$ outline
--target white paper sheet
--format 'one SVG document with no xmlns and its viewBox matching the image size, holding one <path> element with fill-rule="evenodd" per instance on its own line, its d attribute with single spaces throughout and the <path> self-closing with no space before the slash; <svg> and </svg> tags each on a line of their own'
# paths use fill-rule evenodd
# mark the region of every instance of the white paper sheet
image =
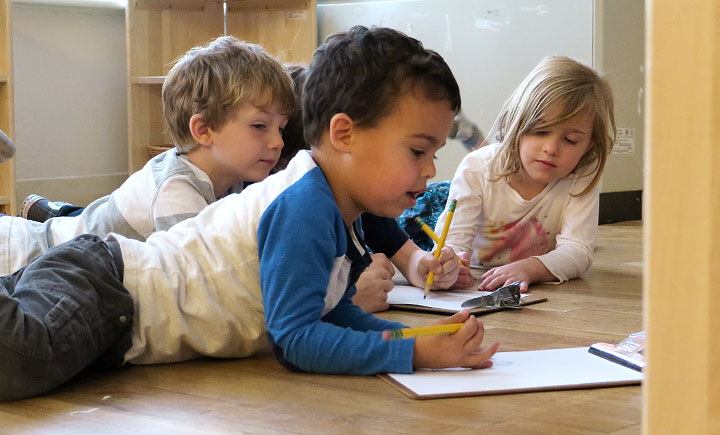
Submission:
<svg viewBox="0 0 720 435">
<path fill-rule="evenodd" d="M 414 305 L 448 310 L 459 311 L 462 303 L 472 298 L 484 296 L 490 294 L 490 292 L 471 290 L 437 291 L 432 291 L 428 297 L 424 299 L 424 290 L 413 286 L 399 285 L 395 285 L 392 291 L 388 292 L 388 303 L 391 305 Z M 530 292 L 521 295 L 521 298 L 531 296 Z"/>
<path fill-rule="evenodd" d="M 423 398 L 494 394 L 529 391 L 584 388 L 641 383 L 643 374 L 589 353 L 587 347 L 575 348 L 512 352 L 500 352 L 493 356 L 494 366 L 488 369 L 468 370 L 470 369 L 418 370 L 412 374 L 392 374 L 386 375 L 409 391 L 413 397 Z"/>
</svg>

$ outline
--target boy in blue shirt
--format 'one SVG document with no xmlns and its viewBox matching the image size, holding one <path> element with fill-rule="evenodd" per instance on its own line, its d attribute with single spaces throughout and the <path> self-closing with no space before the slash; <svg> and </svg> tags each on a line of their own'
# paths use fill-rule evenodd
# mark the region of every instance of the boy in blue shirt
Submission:
<svg viewBox="0 0 720 435">
<path fill-rule="evenodd" d="M 201 213 L 141 242 L 112 234 L 106 240 L 86 235 L 51 249 L 16 274 L 0 278 L 0 328 L 5 334 L 0 343 L 0 401 L 31 397 L 57 387 L 94 362 L 144 364 L 180 361 L 203 356 L 230 358 L 250 356 L 269 345 L 280 362 L 289 369 L 327 373 L 369 374 L 385 372 L 410 373 L 415 367 L 489 367 L 498 344 L 482 348 L 483 325 L 464 311 L 435 323 L 466 323 L 454 334 L 385 341 L 381 331 L 404 326 L 374 317 L 352 303 L 355 279 L 369 262 L 359 219 L 363 211 L 392 219 L 413 203 L 435 172 L 433 156 L 444 142 L 461 101 L 456 81 L 442 58 L 413 39 L 391 29 L 355 27 L 348 32 L 332 35 L 315 53 L 305 88 L 304 118 L 311 151 L 300 151 L 284 170 L 208 206 Z M 445 261 L 458 261 L 452 253 Z"/>
<path fill-rule="evenodd" d="M 367 374 L 386 372 L 411 372 L 413 367 L 486 366 L 497 346 L 481 349 L 482 327 L 464 311 L 446 321 L 467 323 L 457 335 L 388 342 L 381 339 L 381 330 L 403 327 L 361 312 L 350 300 L 354 278 L 369 262 L 368 253 L 362 241 L 359 217 L 365 212 L 390 218 L 396 217 L 424 192 L 427 180 L 435 176 L 434 155 L 444 143 L 460 105 L 459 88 L 449 68 L 438 54 L 424 49 L 419 42 L 391 29 L 355 27 L 348 32 L 331 36 L 314 54 L 304 89 L 303 106 L 305 137 L 312 147 L 311 154 L 315 167 L 276 198 L 263 212 L 258 227 L 259 267 L 268 338 L 278 359 L 288 367 L 313 372 Z M 303 261 L 287 257 L 287 252 L 302 252 Z M 316 199 L 312 204 L 304 204 L 312 192 Z M 304 158 L 301 152 L 291 165 Z M 276 274 L 273 270 L 286 270 L 287 274 Z"/>
</svg>

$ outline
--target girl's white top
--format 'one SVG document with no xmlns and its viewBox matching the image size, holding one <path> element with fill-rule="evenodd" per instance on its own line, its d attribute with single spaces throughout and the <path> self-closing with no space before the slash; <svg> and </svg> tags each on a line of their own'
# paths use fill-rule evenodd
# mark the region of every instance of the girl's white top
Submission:
<svg viewBox="0 0 720 435">
<path fill-rule="evenodd" d="M 592 180 L 592 176 L 579 177 L 572 174 L 548 185 L 540 194 L 529 200 L 524 200 L 508 183 L 506 178 L 495 179 L 489 172 L 491 159 L 499 149 L 500 144 L 494 144 L 479 149 L 467 155 L 457 169 L 450 187 L 448 205 L 452 199 L 457 199 L 457 204 L 445 244 L 458 252 L 472 252 L 471 265 L 489 268 L 531 257 L 538 258 L 557 279 L 562 282 L 579 276 L 590 267 L 597 233 L 599 201 L 599 184 L 583 196 L 575 196 L 584 190 Z M 438 219 L 435 232 L 440 235 L 447 215 L 447 207 Z"/>
</svg>

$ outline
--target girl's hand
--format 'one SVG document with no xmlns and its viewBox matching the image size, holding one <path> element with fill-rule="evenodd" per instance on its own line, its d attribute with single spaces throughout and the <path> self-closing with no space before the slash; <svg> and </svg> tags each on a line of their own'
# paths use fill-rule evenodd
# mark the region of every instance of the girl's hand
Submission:
<svg viewBox="0 0 720 435">
<path fill-rule="evenodd" d="M 457 279 L 451 287 L 453 289 L 464 289 L 473 287 L 475 284 L 475 280 L 472 275 L 471 271 L 469 267 L 470 261 L 470 253 L 463 252 L 458 254 L 458 258 L 462 261 L 464 267 L 460 267 Z"/>
<path fill-rule="evenodd" d="M 371 254 L 372 262 L 360 276 L 356 284 L 356 293 L 352 299 L 353 303 L 359 306 L 365 311 L 370 313 L 386 310 L 390 307 L 387 301 L 387 295 L 393 288 L 392 278 L 395 272 L 393 265 L 387 257 L 383 254 Z"/>
<path fill-rule="evenodd" d="M 499 344 L 495 343 L 485 348 L 481 346 L 484 335 L 484 328 L 482 322 L 470 315 L 467 310 L 463 310 L 449 317 L 435 322 L 432 324 L 466 323 L 457 332 L 447 335 L 433 335 L 416 337 L 413 358 L 413 365 L 417 368 L 447 368 L 452 367 L 487 368 L 492 366 L 490 359 L 498 349 Z"/>
<path fill-rule="evenodd" d="M 501 266 L 491 269 L 481 276 L 482 281 L 478 288 L 479 290 L 490 291 L 520 280 L 520 292 L 525 294 L 528 290 L 528 285 L 537 282 L 545 282 L 556 281 L 557 279 L 545 266 L 538 258 L 532 257 Z"/>
<path fill-rule="evenodd" d="M 438 261 L 434 257 L 434 253 L 430 253 L 419 249 L 412 254 L 411 262 L 416 266 L 409 268 L 414 272 L 408 279 L 413 285 L 422 288 L 424 287 L 430 269 L 435 273 L 433 284 L 431 289 L 447 289 L 456 282 L 459 272 L 461 268 L 458 263 L 458 259 L 451 247 L 443 247 Z"/>
<path fill-rule="evenodd" d="M 492 291 L 498 288 L 520 280 L 520 293 L 527 293 L 529 283 L 533 281 L 531 277 L 530 270 L 527 269 L 529 265 L 527 260 L 540 261 L 532 257 L 527 259 L 518 261 L 505 265 L 493 268 L 484 273 L 481 277 L 482 280 L 477 290 L 486 291 Z"/>
</svg>

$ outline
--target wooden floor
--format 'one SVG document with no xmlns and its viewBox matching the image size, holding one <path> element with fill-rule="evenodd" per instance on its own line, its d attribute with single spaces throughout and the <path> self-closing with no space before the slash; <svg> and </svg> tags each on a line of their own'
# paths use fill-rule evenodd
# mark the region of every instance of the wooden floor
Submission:
<svg viewBox="0 0 720 435">
<path fill-rule="evenodd" d="M 271 355 L 263 354 L 253 358 L 223 361 L 207 360 L 86 373 L 51 394 L 31 400 L 0 404 L 0 433 L 111 433 L 115 434 L 162 433 L 415 433 L 554 434 L 640 434 L 641 404 L 641 387 L 637 386 L 414 401 L 377 377 L 312 375 L 292 373 L 280 367 Z M 638 221 L 601 226 L 593 267 L 583 278 L 560 285 L 531 286 L 531 293 L 548 297 L 549 301 L 522 309 L 484 315 L 487 340 L 501 342 L 501 351 L 544 349 L 586 346 L 599 341 L 618 342 L 630 333 L 642 330 L 642 226 Z M 414 326 L 424 325 L 438 316 L 392 310 L 379 315 Z"/>
</svg>

